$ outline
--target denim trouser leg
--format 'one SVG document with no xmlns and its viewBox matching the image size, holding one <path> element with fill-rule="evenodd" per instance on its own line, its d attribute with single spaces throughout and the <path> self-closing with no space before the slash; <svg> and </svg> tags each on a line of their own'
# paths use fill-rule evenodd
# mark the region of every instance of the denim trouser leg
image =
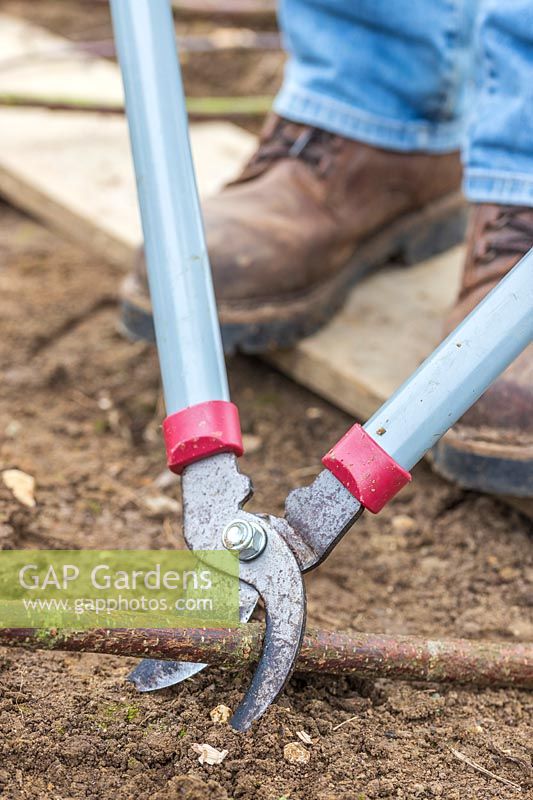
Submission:
<svg viewBox="0 0 533 800">
<path fill-rule="evenodd" d="M 312 125 L 377 146 L 399 150 L 450 151 L 459 148 L 464 138 L 465 76 L 470 74 L 472 50 L 471 41 L 477 4 L 476 0 L 280 0 L 280 21 L 289 57 L 284 84 L 275 102 L 276 111 L 287 118 Z M 503 5 L 514 0 L 501 0 Z"/>
<path fill-rule="evenodd" d="M 465 191 L 470 201 L 533 205 L 533 0 L 281 0 L 280 21 L 289 55 L 284 84 L 275 102 L 275 110 L 290 119 L 310 124 L 377 146 L 399 150 L 449 151 L 464 145 Z M 475 87 L 469 86 L 475 61 Z M 464 122 L 467 109 L 469 120 L 467 132 Z"/>
<path fill-rule="evenodd" d="M 471 201 L 515 204 L 533 206 L 533 0 L 482 0 L 475 39 L 476 65 L 476 84 L 464 156 L 465 168 L 465 192 Z"/>
</svg>

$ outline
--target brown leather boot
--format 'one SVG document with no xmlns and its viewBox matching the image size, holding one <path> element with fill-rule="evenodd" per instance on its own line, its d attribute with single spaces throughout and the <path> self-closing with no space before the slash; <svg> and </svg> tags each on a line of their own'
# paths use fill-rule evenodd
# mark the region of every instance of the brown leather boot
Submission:
<svg viewBox="0 0 533 800">
<path fill-rule="evenodd" d="M 533 497 L 533 345 L 526 349 L 506 371 L 441 441 L 433 451 L 433 463 L 438 472 L 465 488 L 518 497 Z M 462 287 L 456 304 L 446 324 L 446 333 L 450 332 L 522 257 L 533 245 L 533 209 L 514 206 L 484 205 L 474 206 L 470 226 Z"/>
<path fill-rule="evenodd" d="M 257 151 L 239 178 L 203 206 L 206 233 L 226 353 L 238 349 L 248 352 L 259 352 L 278 347 L 287 347 L 325 323 L 342 304 L 349 288 L 362 277 L 391 259 L 412 263 L 448 248 L 462 239 L 464 228 L 464 205 L 459 189 L 462 171 L 458 154 L 435 155 L 401 153 L 381 150 L 305 125 L 296 124 L 272 115 L 267 121 Z M 153 338 L 152 319 L 142 254 L 123 288 L 123 325 L 135 338 Z"/>
</svg>

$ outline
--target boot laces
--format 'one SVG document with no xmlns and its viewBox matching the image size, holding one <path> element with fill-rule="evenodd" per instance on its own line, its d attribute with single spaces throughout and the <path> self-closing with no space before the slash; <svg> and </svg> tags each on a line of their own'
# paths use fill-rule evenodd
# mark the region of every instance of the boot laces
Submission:
<svg viewBox="0 0 533 800">
<path fill-rule="evenodd" d="M 276 161 L 283 159 L 298 159 L 306 163 L 312 168 L 324 173 L 329 167 L 333 152 L 337 149 L 340 142 L 340 137 L 327 131 L 310 126 L 300 126 L 282 119 L 278 123 L 271 135 L 261 143 L 249 166 L 266 167 Z"/>
<path fill-rule="evenodd" d="M 487 224 L 486 229 L 489 234 L 486 241 L 486 246 L 480 254 L 478 260 L 484 263 L 489 263 L 499 256 L 523 256 L 533 245 L 533 209 L 522 206 L 509 206 L 502 209 L 496 220 Z"/>
</svg>

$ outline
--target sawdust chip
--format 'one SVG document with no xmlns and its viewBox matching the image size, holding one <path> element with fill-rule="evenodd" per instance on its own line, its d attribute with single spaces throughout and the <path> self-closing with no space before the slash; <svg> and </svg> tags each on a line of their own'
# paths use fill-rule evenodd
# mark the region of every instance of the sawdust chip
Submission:
<svg viewBox="0 0 533 800">
<path fill-rule="evenodd" d="M 231 716 L 232 712 L 230 708 L 224 704 L 220 704 L 214 708 L 210 711 L 210 717 L 213 722 L 219 724 L 227 723 Z"/>
<path fill-rule="evenodd" d="M 36 503 L 34 495 L 35 489 L 35 479 L 30 475 L 18 469 L 10 469 L 2 472 L 2 479 L 7 488 L 10 489 L 14 497 L 23 505 L 30 508 L 36 507 Z"/>
<path fill-rule="evenodd" d="M 291 742 L 285 745 L 283 754 L 286 761 L 292 764 L 296 764 L 303 765 L 309 763 L 310 758 L 310 754 L 308 750 L 300 744 L 296 742 Z"/>
<path fill-rule="evenodd" d="M 199 755 L 198 760 L 200 764 L 217 765 L 221 763 L 228 754 L 229 750 L 218 750 L 206 743 L 201 744 L 197 743 L 193 743 L 192 746 L 193 751 Z"/>
<path fill-rule="evenodd" d="M 312 739 L 310 735 L 305 731 L 301 730 L 303 731 L 298 731 L 296 734 L 297 736 L 303 743 L 308 745 L 312 745 Z"/>
</svg>

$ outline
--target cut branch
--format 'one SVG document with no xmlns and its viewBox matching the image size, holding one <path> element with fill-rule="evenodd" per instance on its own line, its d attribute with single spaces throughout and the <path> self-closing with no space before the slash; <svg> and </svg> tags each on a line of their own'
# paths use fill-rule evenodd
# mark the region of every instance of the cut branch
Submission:
<svg viewBox="0 0 533 800">
<path fill-rule="evenodd" d="M 348 634 L 307 629 L 297 665 L 297 671 L 337 674 L 355 673 L 365 677 L 470 684 L 482 687 L 509 686 L 533 689 L 533 643 L 497 643 L 462 640 L 431 640 L 422 638 L 361 633 Z M 113 630 L 95 629 L 83 632 L 35 629 L 0 629 L 0 645 L 35 650 L 55 650 L 202 662 L 237 670 L 258 661 L 265 627 L 256 622 L 240 627 L 229 629 L 117 629 Z"/>
<path fill-rule="evenodd" d="M 272 103 L 272 97 L 265 96 L 218 97 L 195 97 L 187 98 L 186 104 L 189 117 L 194 120 L 215 119 L 238 119 L 252 117 L 263 116 L 270 110 Z M 88 99 L 69 96 L 47 96 L 43 95 L 35 96 L 28 94 L 0 93 L 0 106 L 28 108 L 44 108 L 52 111 L 89 112 L 107 114 L 124 114 L 124 106 L 119 103 L 100 102 Z"/>
</svg>

